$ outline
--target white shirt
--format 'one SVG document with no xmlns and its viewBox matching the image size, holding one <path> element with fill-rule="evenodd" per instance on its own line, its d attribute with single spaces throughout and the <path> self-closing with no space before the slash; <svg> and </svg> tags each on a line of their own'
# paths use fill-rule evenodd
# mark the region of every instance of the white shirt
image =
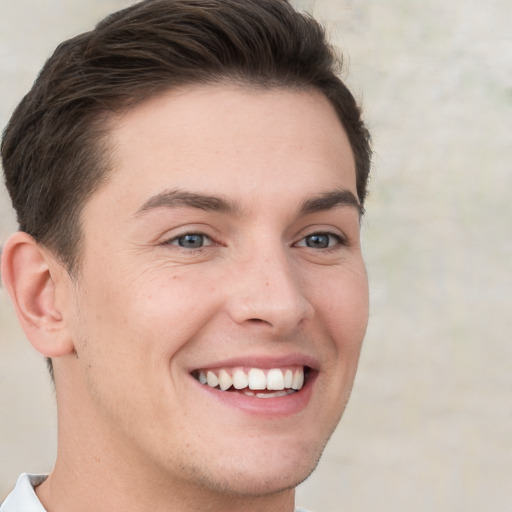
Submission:
<svg viewBox="0 0 512 512">
<path fill-rule="evenodd" d="M 41 484 L 47 477 L 47 475 L 35 475 L 24 473 L 23 472 L 18 479 L 15 487 L 0 507 L 0 512 L 47 512 L 42 505 L 35 492 L 34 487 Z M 294 512 L 305 512 L 307 511 L 297 508 Z"/>
<path fill-rule="evenodd" d="M 35 492 L 34 487 L 42 483 L 47 477 L 47 475 L 31 475 L 23 472 L 18 479 L 15 487 L 0 507 L 0 512 L 46 512 Z"/>
</svg>

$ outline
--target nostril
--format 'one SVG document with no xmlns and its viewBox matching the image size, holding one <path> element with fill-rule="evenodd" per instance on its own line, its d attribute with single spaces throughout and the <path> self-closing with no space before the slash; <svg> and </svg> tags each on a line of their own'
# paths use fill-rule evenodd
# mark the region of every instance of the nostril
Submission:
<svg viewBox="0 0 512 512">
<path fill-rule="evenodd" d="M 247 320 L 252 323 L 260 323 L 272 326 L 271 322 L 262 319 L 256 318 L 251 318 Z"/>
</svg>

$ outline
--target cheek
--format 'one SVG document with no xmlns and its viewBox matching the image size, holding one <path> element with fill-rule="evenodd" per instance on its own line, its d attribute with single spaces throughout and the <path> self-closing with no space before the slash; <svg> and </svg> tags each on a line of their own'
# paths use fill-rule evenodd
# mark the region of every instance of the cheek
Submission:
<svg viewBox="0 0 512 512">
<path fill-rule="evenodd" d="M 134 280 L 113 273 L 100 279 L 88 280 L 85 294 L 77 293 L 80 301 L 73 330 L 78 358 L 85 379 L 84 384 L 92 398 L 104 415 L 114 419 L 130 415 L 132 411 L 143 410 L 151 416 L 158 415 L 161 408 L 160 400 L 168 393 L 170 363 L 180 365 L 179 351 L 193 339 L 217 310 L 215 285 L 210 280 L 174 275 L 170 272 L 157 274 L 148 272 Z M 159 386 L 162 392 L 154 393 Z"/>
<path fill-rule="evenodd" d="M 116 350 L 127 358 L 147 360 L 152 358 L 156 364 L 173 355 L 193 337 L 218 309 L 220 301 L 215 283 L 211 278 L 207 279 L 199 272 L 183 275 L 168 269 L 164 270 L 153 269 L 131 278 L 127 273 L 99 281 L 93 286 L 89 287 L 88 310 L 94 332 L 90 332 L 92 337 L 105 340 L 112 351 Z"/>
<path fill-rule="evenodd" d="M 368 283 L 364 265 L 355 271 L 347 270 L 340 270 L 322 281 L 320 287 L 315 287 L 317 291 L 315 298 L 315 309 L 318 316 L 333 341 L 340 356 L 346 358 L 352 355 L 358 357 L 360 349 L 367 327 L 369 307 Z"/>
</svg>

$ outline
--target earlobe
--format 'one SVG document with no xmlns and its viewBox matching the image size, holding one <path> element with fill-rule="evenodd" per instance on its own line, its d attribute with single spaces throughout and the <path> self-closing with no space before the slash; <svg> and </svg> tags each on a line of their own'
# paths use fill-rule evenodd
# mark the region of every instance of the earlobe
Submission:
<svg viewBox="0 0 512 512">
<path fill-rule="evenodd" d="M 52 272 L 52 267 L 60 266 L 53 257 L 44 249 L 29 235 L 23 232 L 16 232 L 7 242 L 2 252 L 2 260 L 1 265 L 2 279 L 9 293 L 22 327 L 27 337 L 36 350 L 46 357 L 59 357 L 73 352 L 73 343 L 56 299 L 58 282 L 55 278 L 56 271 Z"/>
</svg>

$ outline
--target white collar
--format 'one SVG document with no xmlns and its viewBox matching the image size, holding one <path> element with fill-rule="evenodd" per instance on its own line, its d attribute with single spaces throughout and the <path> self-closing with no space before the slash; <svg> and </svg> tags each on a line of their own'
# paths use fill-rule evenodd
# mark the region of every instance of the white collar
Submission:
<svg viewBox="0 0 512 512">
<path fill-rule="evenodd" d="M 0 507 L 0 512 L 46 512 L 46 511 L 37 497 L 34 488 L 42 483 L 47 477 L 47 475 L 39 475 L 23 473 L 18 479 L 15 487 Z"/>
<path fill-rule="evenodd" d="M 18 479 L 15 487 L 0 507 L 0 512 L 47 512 L 42 505 L 37 496 L 34 489 L 46 479 L 48 475 L 42 475 L 22 473 Z M 294 512 L 307 512 L 302 509 L 297 508 Z"/>
</svg>

